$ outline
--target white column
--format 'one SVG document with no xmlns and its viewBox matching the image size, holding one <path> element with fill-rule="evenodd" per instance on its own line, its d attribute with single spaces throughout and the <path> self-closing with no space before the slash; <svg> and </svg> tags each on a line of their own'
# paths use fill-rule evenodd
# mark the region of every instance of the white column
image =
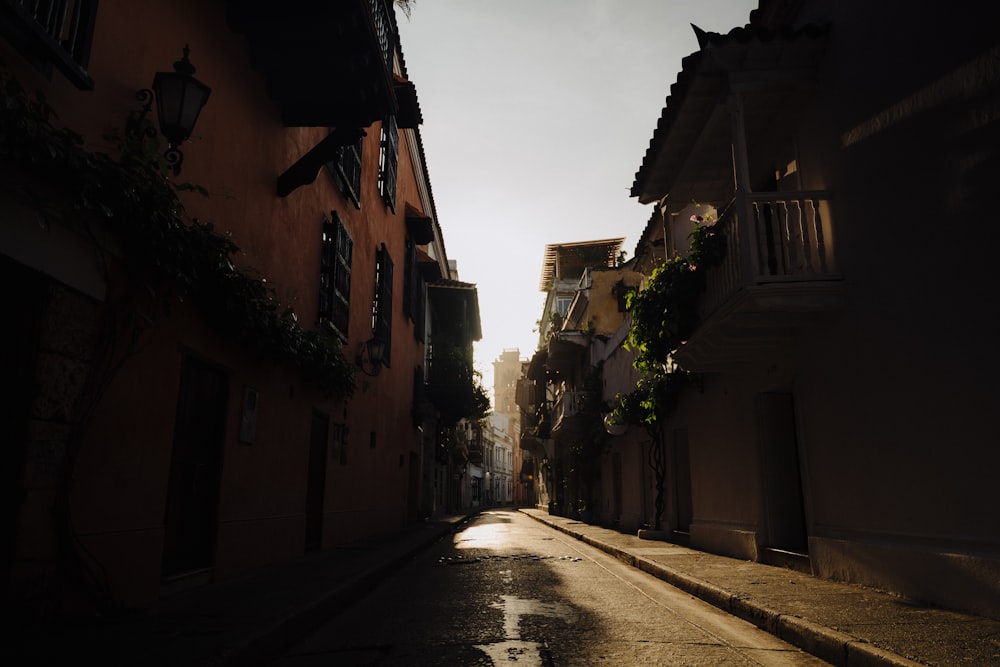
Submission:
<svg viewBox="0 0 1000 667">
<path fill-rule="evenodd" d="M 735 203 L 738 221 L 738 241 L 740 253 L 740 273 L 742 286 L 746 286 L 753 283 L 757 265 L 757 247 L 752 228 L 754 218 L 749 197 L 751 190 L 749 182 L 749 165 L 744 116 L 743 98 L 741 93 L 731 93 L 726 100 L 730 117 L 731 133 L 736 199 Z"/>
</svg>

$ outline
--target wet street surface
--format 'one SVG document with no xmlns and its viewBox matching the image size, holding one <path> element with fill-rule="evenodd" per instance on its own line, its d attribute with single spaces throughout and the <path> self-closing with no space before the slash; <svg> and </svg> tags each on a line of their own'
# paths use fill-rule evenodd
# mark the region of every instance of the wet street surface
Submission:
<svg viewBox="0 0 1000 667">
<path fill-rule="evenodd" d="M 515 511 L 486 511 L 454 535 L 435 544 L 353 606 L 333 617 L 315 634 L 291 648 L 273 667 L 353 666 L 514 665 L 521 667 L 559 667 L 573 665 L 819 665 L 828 664 L 758 629 L 605 554 Z"/>
</svg>

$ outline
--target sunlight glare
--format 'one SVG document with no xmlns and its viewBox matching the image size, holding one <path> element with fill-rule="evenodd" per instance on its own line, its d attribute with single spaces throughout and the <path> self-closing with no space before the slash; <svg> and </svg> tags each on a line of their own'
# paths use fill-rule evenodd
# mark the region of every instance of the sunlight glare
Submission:
<svg viewBox="0 0 1000 667">
<path fill-rule="evenodd" d="M 457 533 L 454 538 L 455 547 L 461 549 L 476 549 L 501 548 L 507 541 L 507 526 L 501 523 L 485 523 L 470 527 Z"/>
</svg>

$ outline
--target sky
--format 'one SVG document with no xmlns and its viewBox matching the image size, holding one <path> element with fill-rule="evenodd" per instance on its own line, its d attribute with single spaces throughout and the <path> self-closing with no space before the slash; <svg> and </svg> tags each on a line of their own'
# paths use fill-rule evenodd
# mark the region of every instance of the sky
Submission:
<svg viewBox="0 0 1000 667">
<path fill-rule="evenodd" d="M 475 364 L 492 396 L 493 364 L 505 349 L 518 348 L 522 358 L 530 358 L 538 346 L 537 326 L 546 297 L 539 289 L 545 245 L 621 237 L 629 258 L 653 210 L 628 194 L 684 57 L 698 49 L 691 23 L 711 33 L 745 25 L 758 0 L 413 0 L 409 19 L 397 9 L 401 45 L 409 79 L 415 84 L 423 117 L 420 128 L 437 214 L 448 258 L 457 262 L 459 280 L 477 285 L 483 337 L 475 346 Z"/>
</svg>

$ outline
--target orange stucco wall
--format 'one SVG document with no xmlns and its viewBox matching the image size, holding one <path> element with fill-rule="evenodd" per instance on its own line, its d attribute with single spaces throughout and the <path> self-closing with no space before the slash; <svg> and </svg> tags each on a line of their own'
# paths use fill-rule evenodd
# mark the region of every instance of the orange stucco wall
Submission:
<svg viewBox="0 0 1000 667">
<path fill-rule="evenodd" d="M 280 108 L 266 96 L 263 77 L 250 68 L 245 39 L 227 29 L 224 3 L 104 0 L 100 5 L 89 71 L 96 83 L 95 91 L 80 92 L 56 73 L 50 81 L 24 65 L 5 42 L 3 55 L 30 89 L 41 88 L 65 124 L 83 133 L 92 147 L 100 147 L 103 130 L 124 125 L 128 112 L 138 107 L 133 92 L 150 85 L 155 71 L 169 69 L 187 43 L 199 78 L 213 89 L 185 151 L 181 180 L 205 187 L 210 195 L 184 195 L 188 213 L 230 234 L 241 250 L 236 263 L 266 278 L 283 302 L 295 309 L 300 323 L 309 328 L 316 325 L 322 217 L 336 209 L 354 240 L 350 331 L 343 353 L 352 363 L 359 346 L 371 336 L 371 307 L 375 284 L 375 248 L 384 242 L 394 263 L 392 365 L 373 378 L 358 373 L 358 391 L 347 404 L 323 397 L 294 371 L 244 350 L 205 325 L 190 305 L 174 301 L 168 316 L 149 304 L 156 321 L 107 388 L 81 450 L 73 498 L 75 525 L 84 545 L 105 568 L 116 599 L 141 606 L 159 595 L 164 516 L 181 361 L 187 353 L 225 370 L 228 376 L 228 395 L 214 575 L 216 580 L 250 568 L 303 555 L 306 487 L 311 417 L 314 409 L 348 425 L 350 436 L 346 465 L 327 445 L 323 545 L 327 547 L 401 525 L 409 515 L 410 452 L 420 453 L 420 434 L 410 419 L 414 367 L 422 365 L 423 349 L 402 309 L 406 205 L 421 210 L 406 133 L 400 132 L 397 204 L 393 214 L 378 194 L 379 123 L 366 130 L 361 209 L 344 200 L 324 168 L 313 182 L 283 198 L 276 195 L 276 178 L 327 134 L 325 128 L 286 128 L 280 124 Z M 259 390 L 260 405 L 255 442 L 238 442 L 243 386 Z M 45 496 L 39 490 L 24 515 L 44 515 Z M 22 545 L 22 553 L 44 551 L 39 536 L 35 547 Z"/>
</svg>

